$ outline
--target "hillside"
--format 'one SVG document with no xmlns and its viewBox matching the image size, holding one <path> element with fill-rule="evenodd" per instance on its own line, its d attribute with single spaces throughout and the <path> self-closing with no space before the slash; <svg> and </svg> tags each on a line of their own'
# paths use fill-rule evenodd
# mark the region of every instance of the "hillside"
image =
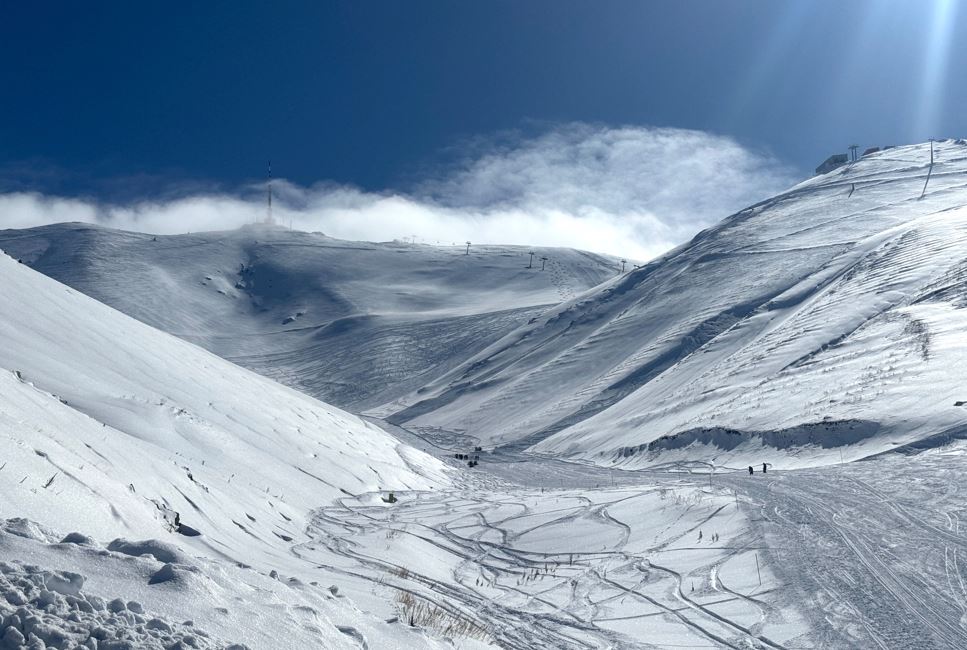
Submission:
<svg viewBox="0 0 967 650">
<path fill-rule="evenodd" d="M 254 616 L 278 623 L 290 619 L 295 637 L 343 639 L 324 612 L 304 620 L 315 632 L 291 621 L 290 608 L 326 600 L 321 590 L 309 594 L 274 587 L 268 571 L 294 565 L 288 545 L 304 540 L 311 511 L 339 497 L 378 490 L 426 490 L 449 483 L 440 461 L 403 445 L 370 423 L 232 364 L 197 347 L 149 327 L 32 270 L 4 254 L 0 257 L 0 439 L 3 452 L 0 467 L 0 556 L 81 571 L 103 590 L 137 590 L 141 601 L 172 616 L 201 619 L 234 639 L 241 633 L 249 644 L 270 648 L 270 629 L 241 624 Z M 62 539 L 75 539 L 77 544 L 46 546 Z M 45 543 L 40 551 L 24 539 Z M 148 552 L 153 560 L 132 560 Z M 326 606 L 329 614 L 348 610 Z"/>
<path fill-rule="evenodd" d="M 540 312 L 615 276 L 621 264 L 614 259 L 574 250 L 491 246 L 455 246 L 351 242 L 259 224 L 231 231 L 158 237 L 81 224 L 59 224 L 22 231 L 0 231 L 0 247 L 29 266 L 148 324 L 195 343 L 227 359 L 334 404 L 356 410 L 385 403 L 433 380 Z M 540 271 L 540 257 L 548 257 L 546 271 Z M 535 251 L 534 267 L 530 267 L 529 251 Z"/>
<path fill-rule="evenodd" d="M 967 400 L 960 377 L 967 364 L 967 145 L 945 141 L 931 170 L 925 145 L 879 152 L 736 214 L 664 257 L 544 309 L 555 283 L 524 268 L 521 250 L 494 247 L 474 259 L 458 250 L 375 244 L 373 255 L 417 260 L 388 269 L 362 264 L 351 244 L 264 227 L 165 239 L 70 224 L 3 234 L 25 263 L 0 255 L 0 439 L 6 440 L 0 466 L 0 640 L 19 648 L 29 632 L 45 642 L 115 638 L 129 647 L 535 648 L 742 647 L 962 647 L 966 640 L 958 552 L 965 552 L 958 488 L 967 447 Z M 268 373 L 276 344 L 291 354 L 282 375 L 295 386 L 329 378 L 297 363 L 299 333 L 339 360 L 325 370 L 346 385 L 394 367 L 402 373 L 354 403 L 403 427 L 390 430 L 440 455 L 439 461 L 394 439 L 375 426 L 145 325 L 33 271 L 30 266 L 69 278 L 182 335 L 258 359 Z M 425 374 L 409 374 L 378 340 L 356 326 L 365 304 L 379 328 L 392 321 L 412 347 L 417 340 L 438 359 Z M 482 329 L 450 347 L 440 323 L 502 314 L 511 314 L 507 328 Z M 204 264 L 229 269 L 241 245 L 260 251 L 234 273 L 205 272 Z M 475 468 L 452 456 L 470 443 L 488 445 Z M 438 254 L 443 268 L 467 263 L 463 273 L 420 272 Z M 424 384 L 380 405 L 378 400 L 429 378 Z M 317 248 L 340 249 L 323 265 Z M 156 260 L 150 251 L 167 242 L 173 248 Z"/>
<path fill-rule="evenodd" d="M 792 467 L 839 462 L 958 435 L 967 415 L 953 369 L 962 363 L 963 206 L 967 205 L 967 145 L 949 140 L 936 144 L 936 165 L 929 167 L 929 144 L 883 150 L 747 208 L 654 262 L 617 276 L 614 260 L 570 250 L 536 250 L 550 259 L 547 272 L 528 267 L 527 249 L 508 247 L 447 247 L 347 242 L 257 225 L 230 232 L 158 237 L 72 224 L 0 233 L 0 246 L 26 263 L 142 320 L 308 393 L 417 432 L 446 448 L 472 443 L 632 467 L 692 463 L 738 467 L 766 462 Z"/>
<path fill-rule="evenodd" d="M 967 289 L 967 148 L 961 141 L 937 143 L 935 167 L 929 169 L 929 144 L 879 151 L 736 214 L 666 256 L 546 312 L 469 359 L 442 378 L 376 412 L 394 422 L 444 438 L 465 436 L 489 446 L 529 447 L 540 453 L 636 466 L 691 462 L 738 466 L 768 462 L 784 467 L 839 462 L 962 432 L 967 420 L 959 369 L 967 367 L 967 313 L 963 310 Z M 929 187 L 920 199 L 929 172 Z"/>
</svg>

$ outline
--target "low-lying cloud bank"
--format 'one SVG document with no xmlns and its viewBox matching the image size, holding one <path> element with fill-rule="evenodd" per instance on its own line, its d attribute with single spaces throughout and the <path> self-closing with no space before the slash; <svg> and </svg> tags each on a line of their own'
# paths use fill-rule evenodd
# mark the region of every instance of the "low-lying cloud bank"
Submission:
<svg viewBox="0 0 967 650">
<path fill-rule="evenodd" d="M 573 247 L 645 260 L 660 254 L 735 211 L 785 189 L 795 181 L 794 172 L 769 156 L 748 150 L 731 139 L 696 131 L 631 127 L 616 128 L 569 123 L 534 137 L 503 137 L 501 142 L 477 143 L 474 152 L 438 177 L 426 179 L 409 191 L 376 193 L 322 183 L 306 188 L 275 180 L 273 214 L 279 222 L 301 230 L 322 231 L 337 238 L 382 241 L 414 236 L 427 243 L 473 242 Z M 264 188 L 249 187 L 232 194 L 199 194 L 161 201 L 146 200 L 123 205 L 107 205 L 85 200 L 27 192 L 0 194 L 0 228 L 23 228 L 65 221 L 91 222 L 115 228 L 162 234 L 233 228 L 266 217 Z"/>
</svg>

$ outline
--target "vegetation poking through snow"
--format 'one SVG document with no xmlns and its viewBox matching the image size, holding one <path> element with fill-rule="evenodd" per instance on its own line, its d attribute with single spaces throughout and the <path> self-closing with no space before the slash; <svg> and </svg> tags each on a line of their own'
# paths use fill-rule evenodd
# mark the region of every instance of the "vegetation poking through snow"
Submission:
<svg viewBox="0 0 967 650">
<path fill-rule="evenodd" d="M 396 602 L 401 615 L 401 620 L 410 626 L 428 629 L 448 639 L 472 639 L 480 641 L 491 642 L 490 636 L 487 630 L 470 618 L 459 613 L 445 608 L 418 597 L 408 591 L 397 591 Z"/>
</svg>

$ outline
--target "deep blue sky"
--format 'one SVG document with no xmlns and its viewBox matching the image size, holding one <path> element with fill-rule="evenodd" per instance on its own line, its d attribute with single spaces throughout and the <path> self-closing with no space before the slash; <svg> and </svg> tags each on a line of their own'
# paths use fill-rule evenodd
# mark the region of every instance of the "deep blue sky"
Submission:
<svg viewBox="0 0 967 650">
<path fill-rule="evenodd" d="M 0 15 L 0 190 L 28 188 L 67 194 L 155 191 L 165 183 L 188 180 L 230 187 L 261 176 L 268 157 L 279 174 L 304 185 L 328 179 L 369 189 L 407 187 L 427 165 L 441 164 L 465 139 L 514 128 L 537 129 L 549 122 L 582 121 L 695 128 L 733 136 L 747 146 L 768 151 L 805 172 L 853 140 L 865 146 L 967 134 L 967 9 L 936 18 L 945 0 L 684 0 L 588 1 L 546 0 L 351 2 L 206 2 L 186 4 L 151 2 L 7 2 Z"/>
</svg>

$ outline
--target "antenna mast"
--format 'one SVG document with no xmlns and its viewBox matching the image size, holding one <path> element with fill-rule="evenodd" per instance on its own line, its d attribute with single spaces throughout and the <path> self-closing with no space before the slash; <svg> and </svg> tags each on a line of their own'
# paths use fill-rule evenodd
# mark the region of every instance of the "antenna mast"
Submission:
<svg viewBox="0 0 967 650">
<path fill-rule="evenodd" d="M 269 161 L 268 166 L 267 200 L 267 215 L 265 223 L 270 225 L 274 223 L 272 212 L 272 180 L 271 161 Z"/>
</svg>

